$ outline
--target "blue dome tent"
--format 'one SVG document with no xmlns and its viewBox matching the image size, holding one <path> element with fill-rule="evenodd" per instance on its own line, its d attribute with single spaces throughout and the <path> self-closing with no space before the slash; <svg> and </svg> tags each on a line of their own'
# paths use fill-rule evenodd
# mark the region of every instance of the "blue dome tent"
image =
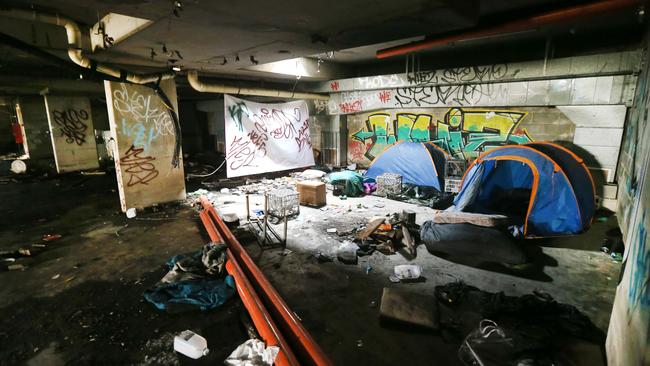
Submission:
<svg viewBox="0 0 650 366">
<path fill-rule="evenodd" d="M 594 211 L 594 191 L 590 174 L 582 162 L 567 150 L 550 143 L 535 143 L 528 145 L 515 145 L 496 148 L 479 156 L 470 166 L 461 183 L 461 189 L 450 210 L 492 214 L 502 214 L 510 217 L 514 224 L 520 226 L 524 237 L 538 237 L 577 234 L 589 228 Z"/>
<path fill-rule="evenodd" d="M 366 172 L 366 176 L 375 179 L 380 175 L 384 173 L 393 173 L 401 175 L 403 183 L 419 186 L 432 187 L 442 192 L 444 181 L 444 168 L 447 154 L 441 149 L 432 143 L 428 142 L 424 143 L 416 142 L 400 142 L 388 148 L 375 158 Z"/>
</svg>

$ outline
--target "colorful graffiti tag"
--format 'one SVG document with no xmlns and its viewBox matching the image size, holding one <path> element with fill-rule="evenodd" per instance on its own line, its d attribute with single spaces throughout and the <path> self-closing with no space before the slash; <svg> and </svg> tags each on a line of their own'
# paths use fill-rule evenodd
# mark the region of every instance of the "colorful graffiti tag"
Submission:
<svg viewBox="0 0 650 366">
<path fill-rule="evenodd" d="M 365 159 L 372 160 L 389 146 L 401 141 L 424 142 L 431 141 L 454 156 L 460 158 L 472 158 L 491 148 L 508 144 L 520 144 L 532 141 L 525 129 L 518 129 L 519 124 L 526 117 L 527 112 L 507 110 L 450 108 L 439 121 L 433 114 L 425 113 L 396 113 L 394 120 L 389 113 L 374 113 L 369 115 L 362 130 L 350 131 L 349 145 L 348 150 L 353 160 Z"/>
</svg>

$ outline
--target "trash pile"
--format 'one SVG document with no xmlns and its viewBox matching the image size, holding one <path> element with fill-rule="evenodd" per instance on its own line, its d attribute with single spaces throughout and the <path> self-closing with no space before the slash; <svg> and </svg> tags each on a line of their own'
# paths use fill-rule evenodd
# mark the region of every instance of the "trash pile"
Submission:
<svg viewBox="0 0 650 366">
<path fill-rule="evenodd" d="M 326 229 L 328 233 L 334 233 L 340 236 L 348 237 L 348 240 L 344 240 L 337 250 L 337 258 L 342 262 L 348 264 L 356 264 L 359 256 L 365 256 L 370 255 L 376 251 L 386 255 L 391 255 L 396 253 L 403 248 L 406 255 L 414 258 L 416 254 L 416 241 L 419 236 L 419 228 L 415 221 L 415 213 L 411 211 L 404 211 L 401 213 L 395 213 L 388 217 L 374 217 L 369 220 L 367 224 L 345 231 L 340 231 L 335 228 Z M 314 257 L 318 257 L 322 256 L 322 252 Z"/>
<path fill-rule="evenodd" d="M 0 269 L 9 271 L 24 270 L 28 268 L 27 264 L 20 263 L 22 258 L 29 258 L 39 254 L 47 249 L 49 244 L 62 238 L 61 234 L 44 234 L 41 239 L 41 242 L 32 244 L 29 248 L 24 247 L 14 250 L 4 251 L 0 251 L 0 262 L 1 263 Z"/>
</svg>

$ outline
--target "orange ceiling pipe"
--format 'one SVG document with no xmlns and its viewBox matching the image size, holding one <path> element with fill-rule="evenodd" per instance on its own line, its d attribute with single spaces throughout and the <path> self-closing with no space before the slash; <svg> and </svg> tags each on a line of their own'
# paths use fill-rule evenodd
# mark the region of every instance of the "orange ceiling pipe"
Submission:
<svg viewBox="0 0 650 366">
<path fill-rule="evenodd" d="M 254 285 L 256 285 L 259 292 L 282 329 L 283 333 L 291 343 L 293 347 L 293 351 L 300 357 L 303 364 L 323 366 L 334 365 L 321 348 L 307 331 L 294 313 L 288 306 L 239 242 L 225 224 L 207 198 L 201 196 L 200 200 L 204 210 L 208 212 L 231 250 L 246 271 Z"/>
<path fill-rule="evenodd" d="M 250 282 L 246 277 L 230 249 L 227 249 L 227 256 L 226 269 L 229 274 L 234 277 L 237 291 L 255 326 L 263 341 L 269 346 L 278 346 L 280 349 L 275 361 L 275 365 L 288 366 L 299 366 L 300 364 L 291 350 L 257 294 L 253 288 Z M 211 240 L 218 243 L 223 243 L 223 239 L 218 232 L 207 211 L 202 211 L 199 215 Z"/>
<path fill-rule="evenodd" d="M 574 6 L 566 8 L 543 13 L 530 17 L 505 23 L 495 26 L 474 30 L 437 38 L 427 39 L 420 41 L 384 49 L 377 51 L 376 58 L 381 59 L 411 53 L 449 44 L 455 42 L 484 38 L 515 33 L 554 24 L 579 20 L 589 18 L 594 16 L 607 14 L 642 4 L 640 0 L 605 0 L 592 3 Z"/>
</svg>

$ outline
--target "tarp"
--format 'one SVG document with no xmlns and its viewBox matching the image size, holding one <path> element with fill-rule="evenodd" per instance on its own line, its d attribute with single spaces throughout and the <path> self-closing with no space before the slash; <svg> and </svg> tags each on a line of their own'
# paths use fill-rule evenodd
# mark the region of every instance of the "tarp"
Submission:
<svg viewBox="0 0 650 366">
<path fill-rule="evenodd" d="M 400 142 L 387 149 L 373 160 L 371 165 L 366 172 L 366 176 L 376 179 L 380 175 L 386 173 L 394 173 L 402 176 L 402 183 L 411 184 L 418 186 L 432 187 L 440 191 L 443 191 L 444 179 L 445 153 L 432 143 L 404 142 Z"/>
<path fill-rule="evenodd" d="M 305 101 L 297 101 L 274 104 L 257 103 L 225 95 L 224 99 L 225 109 L 225 127 L 227 170 L 227 177 L 234 177 L 313 166 L 314 160 L 310 136 L 308 107 Z"/>
<path fill-rule="evenodd" d="M 593 215 L 593 209 L 587 204 L 583 208 L 569 176 L 587 173 L 579 164 L 558 164 L 548 155 L 532 147 L 521 145 L 514 145 L 494 149 L 480 156 L 470 167 L 463 180 L 460 192 L 454 202 L 454 209 L 462 211 L 493 214 L 505 214 L 515 220 L 520 219 L 523 224 L 523 236 L 553 236 L 579 233 L 587 229 Z M 593 203 L 593 191 L 587 191 L 583 200 Z M 575 170 L 580 168 L 580 173 Z"/>
</svg>

